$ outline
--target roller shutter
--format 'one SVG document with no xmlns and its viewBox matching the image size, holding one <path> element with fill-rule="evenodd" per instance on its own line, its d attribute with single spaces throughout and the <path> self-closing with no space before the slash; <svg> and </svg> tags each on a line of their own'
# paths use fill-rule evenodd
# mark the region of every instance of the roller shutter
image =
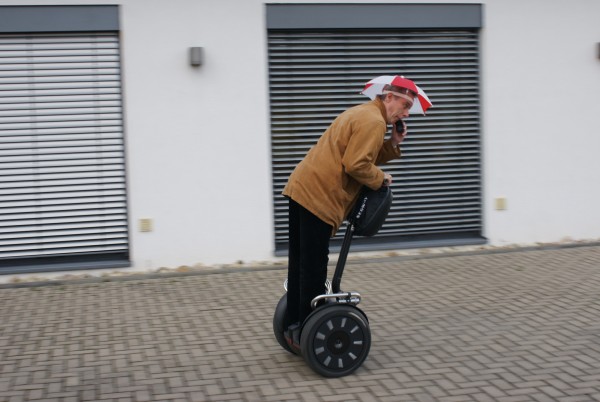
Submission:
<svg viewBox="0 0 600 402">
<path fill-rule="evenodd" d="M 99 267 L 103 265 L 116 266 L 127 264 L 129 250 L 127 219 L 119 41 L 117 33 L 82 33 L 36 34 L 1 34 L 0 40 L 0 273 L 15 267 L 73 263 L 83 269 L 86 262 Z"/>
<path fill-rule="evenodd" d="M 268 43 L 275 236 L 275 250 L 284 250 L 287 246 L 287 200 L 280 195 L 291 171 L 339 113 L 368 99 L 358 93 L 366 82 L 375 76 L 401 73 L 414 80 L 427 91 L 434 105 L 426 117 L 413 115 L 408 118 L 409 134 L 402 147 L 403 157 L 383 168 L 394 176 L 394 203 L 388 219 L 379 234 L 374 239 L 362 239 L 367 248 L 378 248 L 385 243 L 421 245 L 481 242 L 482 224 L 479 95 L 479 47 L 477 30 L 281 30 L 271 29 L 268 33 Z"/>
</svg>

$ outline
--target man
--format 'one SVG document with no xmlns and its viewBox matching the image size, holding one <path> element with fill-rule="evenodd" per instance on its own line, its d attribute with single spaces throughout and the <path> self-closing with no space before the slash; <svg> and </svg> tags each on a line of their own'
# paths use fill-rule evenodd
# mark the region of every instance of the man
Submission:
<svg viewBox="0 0 600 402">
<path fill-rule="evenodd" d="M 286 333 L 287 342 L 297 347 L 299 328 L 311 311 L 310 303 L 315 296 L 325 293 L 330 238 L 335 234 L 356 201 L 363 185 L 375 190 L 392 182 L 392 176 L 382 171 L 377 165 L 400 157 L 400 144 L 407 134 L 404 122 L 400 133 L 396 128 L 395 122 L 408 116 L 416 96 L 415 92 L 403 87 L 387 85 L 379 96 L 367 103 L 350 108 L 338 116 L 291 174 L 283 193 L 289 200 L 289 256 L 287 295 L 287 318 L 292 324 Z M 392 125 L 391 138 L 384 140 L 388 123 Z"/>
</svg>

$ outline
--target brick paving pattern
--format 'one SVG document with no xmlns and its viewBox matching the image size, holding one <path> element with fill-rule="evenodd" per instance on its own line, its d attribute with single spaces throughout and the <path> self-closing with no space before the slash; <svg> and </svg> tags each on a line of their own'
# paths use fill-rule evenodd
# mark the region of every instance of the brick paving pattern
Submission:
<svg viewBox="0 0 600 402">
<path fill-rule="evenodd" d="M 281 294 L 286 270 L 270 268 L 152 279 L 82 283 L 0 289 L 0 402 L 37 401 L 60 402 L 75 401 L 363 401 L 460 402 L 471 401 L 532 402 L 575 402 L 600 401 L 600 245 L 578 247 L 466 255 L 445 255 L 428 258 L 391 258 L 349 262 L 342 283 L 342 289 L 359 291 L 364 298 L 360 306 L 369 317 L 373 339 L 369 358 L 352 376 L 335 379 L 325 379 L 312 372 L 301 359 L 282 350 L 272 335 L 271 321 L 274 308 Z"/>
</svg>

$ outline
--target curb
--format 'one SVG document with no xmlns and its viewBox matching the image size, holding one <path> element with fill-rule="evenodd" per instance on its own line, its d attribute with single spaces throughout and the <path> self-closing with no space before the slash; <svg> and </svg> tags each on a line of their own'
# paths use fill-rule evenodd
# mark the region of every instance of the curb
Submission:
<svg viewBox="0 0 600 402">
<path fill-rule="evenodd" d="M 267 266 L 263 265 L 250 265 L 252 266 L 238 267 L 212 268 L 185 272 L 168 272 L 139 274 L 133 273 L 128 275 L 93 277 L 78 279 L 63 279 L 0 284 L 0 289 L 32 288 L 36 287 L 102 283 L 161 279 L 236 273 L 249 273 L 263 271 L 274 271 L 287 269 L 286 265 Z M 371 262 L 380 262 L 403 261 L 469 256 L 502 254 L 564 249 L 594 247 L 600 246 L 600 242 L 583 242 L 567 244 L 554 244 L 493 249 L 486 249 L 467 251 L 449 251 L 427 254 L 403 255 L 363 257 L 347 260 L 347 264 L 352 265 L 367 264 Z"/>
</svg>

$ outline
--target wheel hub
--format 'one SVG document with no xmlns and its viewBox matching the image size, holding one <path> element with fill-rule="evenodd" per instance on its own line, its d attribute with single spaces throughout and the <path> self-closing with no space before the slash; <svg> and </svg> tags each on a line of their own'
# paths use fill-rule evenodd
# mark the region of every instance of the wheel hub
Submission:
<svg viewBox="0 0 600 402">
<path fill-rule="evenodd" d="M 333 333 L 328 337 L 327 345 L 330 352 L 336 355 L 339 355 L 345 353 L 350 345 L 350 338 L 345 332 L 341 331 L 337 331 Z"/>
</svg>

